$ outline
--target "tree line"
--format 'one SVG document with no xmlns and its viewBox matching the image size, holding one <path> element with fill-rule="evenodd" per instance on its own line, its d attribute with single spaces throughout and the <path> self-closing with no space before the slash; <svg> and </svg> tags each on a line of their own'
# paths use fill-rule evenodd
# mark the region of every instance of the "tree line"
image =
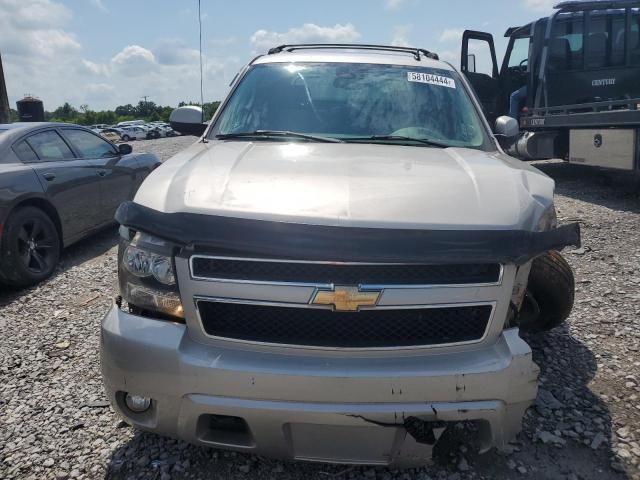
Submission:
<svg viewBox="0 0 640 480">
<path fill-rule="evenodd" d="M 94 111 L 87 105 L 81 105 L 78 109 L 67 102 L 53 111 L 45 111 L 45 121 L 72 123 L 82 125 L 107 124 L 114 125 L 120 122 L 132 120 L 159 121 L 168 122 L 171 113 L 176 107 L 158 105 L 151 101 L 141 101 L 136 105 L 127 104 L 119 106 L 112 110 Z M 205 103 L 203 107 L 205 119 L 210 119 L 219 107 L 220 101 Z M 17 111 L 11 108 L 11 122 L 19 121 Z M 177 106 L 194 105 L 200 106 L 199 102 L 183 102 Z"/>
</svg>

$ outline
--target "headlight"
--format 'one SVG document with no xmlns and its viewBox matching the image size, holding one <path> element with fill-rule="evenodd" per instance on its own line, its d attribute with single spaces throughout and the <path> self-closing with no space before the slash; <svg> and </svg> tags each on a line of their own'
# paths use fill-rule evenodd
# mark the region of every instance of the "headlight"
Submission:
<svg viewBox="0 0 640 480">
<path fill-rule="evenodd" d="M 129 230 L 122 227 L 119 257 L 119 275 L 121 294 L 135 313 L 152 312 L 182 319 L 184 316 L 174 271 L 173 246 L 163 240 L 138 231 L 129 241 Z"/>
<path fill-rule="evenodd" d="M 557 216 L 554 204 L 547 208 L 540 218 L 539 223 L 538 221 L 537 231 L 548 231 L 553 229 L 557 227 Z"/>
<path fill-rule="evenodd" d="M 128 271 L 134 275 L 141 278 L 154 277 L 156 280 L 165 285 L 175 285 L 175 277 L 172 264 L 172 258 L 164 255 L 160 255 L 129 244 L 124 253 L 123 262 Z"/>
</svg>

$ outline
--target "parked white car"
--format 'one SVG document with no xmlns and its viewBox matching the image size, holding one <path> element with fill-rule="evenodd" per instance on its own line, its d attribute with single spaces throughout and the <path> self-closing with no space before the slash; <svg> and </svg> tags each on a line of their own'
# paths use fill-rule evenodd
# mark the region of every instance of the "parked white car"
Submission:
<svg viewBox="0 0 640 480">
<path fill-rule="evenodd" d="M 152 124 L 145 124 L 139 126 L 144 129 L 147 133 L 147 139 L 156 139 L 161 137 L 162 136 L 160 132 L 159 131 L 157 126 Z"/>
<path fill-rule="evenodd" d="M 165 124 L 159 124 L 155 126 L 155 128 L 159 133 L 161 137 L 168 137 L 175 136 L 175 131 L 169 126 Z"/>
<path fill-rule="evenodd" d="M 117 124 L 118 125 L 115 126 L 120 127 L 137 126 L 145 124 L 145 120 L 134 120 L 130 121 L 124 121 Z"/>
<path fill-rule="evenodd" d="M 126 127 L 126 126 L 121 128 L 122 132 L 121 139 L 125 142 L 132 140 L 142 140 L 147 139 L 148 131 L 140 126 L 132 126 Z"/>
</svg>

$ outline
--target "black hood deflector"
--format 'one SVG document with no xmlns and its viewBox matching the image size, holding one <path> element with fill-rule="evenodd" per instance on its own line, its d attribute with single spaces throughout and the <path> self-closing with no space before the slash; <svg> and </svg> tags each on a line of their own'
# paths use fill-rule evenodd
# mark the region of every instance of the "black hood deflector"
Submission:
<svg viewBox="0 0 640 480">
<path fill-rule="evenodd" d="M 580 227 L 576 222 L 546 232 L 533 232 L 518 230 L 424 230 L 330 226 L 303 224 L 188 213 L 163 213 L 132 202 L 125 202 L 118 208 L 115 218 L 121 225 L 152 234 L 181 246 L 205 251 L 211 254 L 249 258 L 276 258 L 293 260 L 390 263 L 448 263 L 493 262 L 523 264 L 549 250 L 560 250 L 567 246 L 580 246 Z"/>
</svg>

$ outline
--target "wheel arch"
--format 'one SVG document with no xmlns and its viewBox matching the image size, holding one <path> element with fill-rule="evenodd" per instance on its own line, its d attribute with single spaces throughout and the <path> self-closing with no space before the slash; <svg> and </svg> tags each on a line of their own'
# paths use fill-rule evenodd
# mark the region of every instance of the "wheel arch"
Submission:
<svg viewBox="0 0 640 480">
<path fill-rule="evenodd" d="M 61 221 L 57 211 L 53 204 L 45 198 L 37 197 L 30 197 L 21 200 L 14 204 L 8 213 L 7 217 L 20 208 L 25 207 L 34 207 L 40 209 L 50 217 L 56 227 L 57 232 L 60 239 L 60 243 L 61 249 L 64 248 L 65 243 L 65 239 Z"/>
</svg>

